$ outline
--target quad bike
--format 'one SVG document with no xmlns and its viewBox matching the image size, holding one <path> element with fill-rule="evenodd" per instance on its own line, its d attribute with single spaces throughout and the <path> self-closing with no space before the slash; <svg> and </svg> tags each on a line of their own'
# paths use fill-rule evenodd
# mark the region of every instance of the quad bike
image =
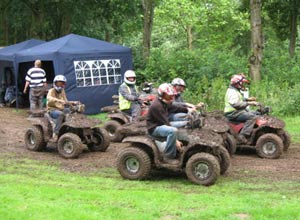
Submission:
<svg viewBox="0 0 300 220">
<path fill-rule="evenodd" d="M 90 151 L 106 151 L 110 143 L 108 135 L 105 129 L 97 127 L 99 120 L 87 118 L 82 112 L 84 111 L 84 105 L 79 102 L 70 102 L 65 105 L 65 109 L 70 109 L 67 111 L 71 113 L 65 113 L 65 118 L 59 131 L 58 138 L 57 140 L 53 140 L 53 130 L 55 125 L 54 121 L 47 112 L 32 112 L 31 116 L 27 119 L 33 124 L 30 128 L 28 128 L 25 134 L 25 142 L 26 148 L 32 151 L 41 151 L 45 149 L 48 143 L 55 143 L 58 151 L 61 156 L 65 158 L 77 158 L 86 145 Z"/>
<path fill-rule="evenodd" d="M 220 134 L 223 140 L 223 144 L 231 156 L 235 154 L 237 146 L 237 144 L 235 138 L 230 132 L 230 127 L 226 121 L 224 116 L 223 115 L 223 114 L 218 111 L 208 112 L 206 110 L 207 105 L 202 105 L 202 106 L 198 108 L 199 112 L 197 117 L 200 118 L 203 122 L 203 129 L 207 129 L 219 134 Z"/>
<path fill-rule="evenodd" d="M 123 112 L 119 110 L 118 104 L 113 106 L 108 106 L 101 109 L 102 112 L 108 112 L 108 117 L 110 120 L 109 119 L 106 123 L 105 121 L 104 127 L 107 131 L 109 135 L 110 141 L 115 142 L 121 142 L 124 137 L 123 135 L 118 132 L 118 130 L 122 125 L 127 124 L 131 122 L 131 117 Z M 155 95 L 151 94 L 142 94 L 140 97 L 139 103 L 141 106 L 141 114 L 138 120 L 144 120 L 147 114 L 150 103 L 155 99 Z M 113 96 L 114 100 L 118 98 L 118 96 Z"/>
<path fill-rule="evenodd" d="M 159 168 L 164 168 L 175 171 L 184 171 L 190 181 L 196 184 L 208 186 L 215 183 L 220 174 L 224 174 L 230 166 L 230 155 L 223 145 L 223 141 L 219 134 L 198 127 L 184 128 L 178 128 L 178 139 L 182 142 L 184 147 L 182 152 L 177 152 L 178 158 L 177 156 L 178 163 L 174 164 L 164 160 L 163 153 L 166 143 L 166 138 L 154 138 L 147 133 L 146 124 L 145 120 L 138 123 L 134 123 L 123 126 L 120 132 L 127 135 L 122 142 L 131 144 L 130 145 L 120 150 L 117 159 L 117 168 L 121 176 L 124 178 L 132 180 L 139 180 L 148 178 L 152 168 L 161 169 Z"/>
<path fill-rule="evenodd" d="M 255 120 L 255 124 L 250 136 L 246 138 L 248 143 L 241 143 L 238 137 L 239 133 L 243 127 L 245 123 L 238 122 L 228 121 L 228 123 L 231 128 L 231 132 L 236 138 L 238 142 L 238 147 L 250 146 L 255 148 L 256 152 L 259 157 L 271 159 L 276 159 L 280 157 L 283 151 L 287 151 L 291 141 L 288 133 L 284 130 L 285 124 L 283 121 L 273 116 L 270 116 L 271 108 L 269 107 L 264 107 L 263 104 L 259 103 L 259 107 L 256 112 L 258 116 Z"/>
</svg>

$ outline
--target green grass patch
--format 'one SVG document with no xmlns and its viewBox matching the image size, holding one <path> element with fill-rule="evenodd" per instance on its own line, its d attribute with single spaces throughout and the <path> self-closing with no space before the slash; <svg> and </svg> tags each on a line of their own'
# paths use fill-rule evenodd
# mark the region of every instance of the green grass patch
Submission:
<svg viewBox="0 0 300 220">
<path fill-rule="evenodd" d="M 49 164 L 39 161 L 13 159 L 13 157 L 0 158 L 0 199 L 1 203 L 0 210 L 1 219 L 81 219 L 98 219 L 127 219 L 137 220 L 168 219 L 222 219 L 226 220 L 243 219 L 258 219 L 262 220 L 283 219 L 300 219 L 300 215 L 298 209 L 300 202 L 299 182 L 273 182 L 263 179 L 239 180 L 226 177 L 221 177 L 215 185 L 208 187 L 193 185 L 182 175 L 170 175 L 166 177 L 147 181 L 131 181 L 122 179 L 115 169 L 102 169 L 95 173 L 72 173 L 60 170 L 59 164 Z"/>
<path fill-rule="evenodd" d="M 300 121 L 300 116 L 296 116 L 292 117 L 283 117 L 282 119 L 285 121 L 286 125 L 286 129 L 289 133 L 291 136 L 292 142 L 294 142 L 299 143 L 300 141 L 300 125 L 299 127 Z"/>
</svg>

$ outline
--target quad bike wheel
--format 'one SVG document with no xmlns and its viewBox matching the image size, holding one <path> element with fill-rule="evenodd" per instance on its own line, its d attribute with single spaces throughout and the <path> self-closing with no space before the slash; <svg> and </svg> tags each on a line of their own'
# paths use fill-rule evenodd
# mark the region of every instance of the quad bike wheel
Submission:
<svg viewBox="0 0 300 220">
<path fill-rule="evenodd" d="M 196 184 L 208 186 L 214 184 L 220 174 L 220 166 L 218 161 L 216 157 L 207 153 L 198 153 L 194 155 L 187 161 L 186 170 L 186 174 L 189 180 L 194 183 Z"/>
<path fill-rule="evenodd" d="M 286 152 L 287 151 L 289 147 L 291 142 L 291 138 L 289 134 L 287 133 L 289 132 L 283 131 L 282 135 L 281 136 L 283 142 L 284 148 L 283 150 Z"/>
<path fill-rule="evenodd" d="M 75 158 L 79 156 L 83 149 L 81 140 L 79 136 L 75 134 L 71 133 L 64 133 L 59 139 L 57 145 L 58 151 L 61 156 L 65 158 Z"/>
<path fill-rule="evenodd" d="M 282 139 L 277 135 L 276 134 L 268 133 L 270 134 L 265 134 L 259 137 L 256 144 L 256 151 L 259 157 L 270 159 L 275 159 L 279 158 L 283 151 L 283 147 L 284 148 Z"/>
<path fill-rule="evenodd" d="M 115 142 L 121 142 L 124 137 L 123 135 L 118 132 L 117 133 L 118 128 L 122 127 L 121 126 L 121 122 L 120 124 L 119 122 L 114 120 L 110 120 L 105 123 L 104 127 L 108 133 L 110 141 Z"/>
<path fill-rule="evenodd" d="M 33 126 L 26 131 L 25 136 L 25 144 L 27 149 L 33 151 L 41 151 L 46 147 L 46 143 L 45 143 L 42 130 L 38 127 L 37 126 Z"/>
<path fill-rule="evenodd" d="M 94 142 L 87 145 L 90 151 L 94 151 L 92 152 L 98 151 L 102 151 L 102 152 L 106 151 L 106 150 L 110 144 L 110 142 L 108 134 L 106 130 L 101 128 L 97 128 L 93 129 L 93 140 Z"/>
<path fill-rule="evenodd" d="M 144 151 L 138 148 L 132 147 L 128 147 L 121 151 L 120 152 L 117 157 L 117 168 L 121 176 L 124 178 L 132 180 L 140 180 L 145 179 L 149 176 L 151 168 L 151 161 L 149 155 Z"/>
<path fill-rule="evenodd" d="M 221 175 L 225 174 L 228 169 L 230 166 L 230 156 L 227 149 L 224 148 L 226 147 L 219 147 L 220 153 L 219 157 L 216 158 L 219 160 L 220 166 L 220 173 Z"/>
<path fill-rule="evenodd" d="M 226 135 L 226 139 L 225 137 L 224 142 L 225 147 L 230 155 L 231 156 L 235 154 L 237 147 L 236 138 L 235 140 L 234 136 L 228 133 Z"/>
</svg>

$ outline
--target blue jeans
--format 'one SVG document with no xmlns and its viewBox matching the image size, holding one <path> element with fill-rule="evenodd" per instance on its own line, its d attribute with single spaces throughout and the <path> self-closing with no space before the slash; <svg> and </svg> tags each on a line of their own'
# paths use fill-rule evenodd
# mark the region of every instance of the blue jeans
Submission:
<svg viewBox="0 0 300 220">
<path fill-rule="evenodd" d="M 177 132 L 177 128 L 171 126 L 163 125 L 155 128 L 151 135 L 158 137 L 166 137 L 167 139 L 166 147 L 164 152 L 167 157 L 172 159 L 176 157 L 176 148 Z"/>
<path fill-rule="evenodd" d="M 171 113 L 169 116 L 170 124 L 174 127 L 178 128 L 186 126 L 188 122 L 187 119 L 187 113 Z"/>
<path fill-rule="evenodd" d="M 55 123 L 55 127 L 53 132 L 56 134 L 60 133 L 59 132 L 59 130 L 62 124 L 65 117 L 65 115 L 63 111 L 57 110 L 51 110 L 49 113 L 50 117 L 54 119 Z"/>
</svg>

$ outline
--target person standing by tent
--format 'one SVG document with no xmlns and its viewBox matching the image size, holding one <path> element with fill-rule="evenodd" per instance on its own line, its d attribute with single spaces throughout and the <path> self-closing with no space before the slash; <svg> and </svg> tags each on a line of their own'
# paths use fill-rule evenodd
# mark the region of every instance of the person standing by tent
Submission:
<svg viewBox="0 0 300 220">
<path fill-rule="evenodd" d="M 27 92 L 28 87 L 30 88 L 29 97 L 30 105 L 30 109 L 31 111 L 39 109 L 41 110 L 43 107 L 42 101 L 45 91 L 46 85 L 47 87 L 46 79 L 46 75 L 45 71 L 41 68 L 41 60 L 35 60 L 34 65 L 35 66 L 29 69 L 25 78 L 26 81 L 23 92 L 25 95 Z"/>
<path fill-rule="evenodd" d="M 136 121 L 141 112 L 141 107 L 139 101 L 139 95 L 140 95 L 137 88 L 135 84 L 136 82 L 136 75 L 134 71 L 132 70 L 127 70 L 124 75 L 124 82 L 120 85 L 119 90 L 119 107 L 121 111 L 128 115 L 132 117 L 132 121 Z"/>
</svg>

